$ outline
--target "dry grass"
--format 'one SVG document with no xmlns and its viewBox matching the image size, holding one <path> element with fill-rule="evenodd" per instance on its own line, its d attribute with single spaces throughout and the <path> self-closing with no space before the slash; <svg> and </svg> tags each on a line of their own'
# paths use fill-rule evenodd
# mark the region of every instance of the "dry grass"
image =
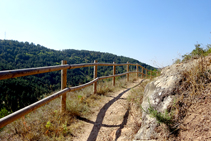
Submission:
<svg viewBox="0 0 211 141">
<path fill-rule="evenodd" d="M 141 109 L 142 100 L 143 98 L 144 90 L 146 86 L 149 82 L 150 81 L 144 81 L 141 85 L 137 86 L 139 87 L 135 89 L 132 89 L 131 94 L 128 98 L 129 99 L 127 99 L 130 104 L 135 105 L 135 106 L 137 109 Z"/>
<path fill-rule="evenodd" d="M 132 135 L 131 135 L 132 137 L 137 133 L 141 126 L 140 118 L 142 117 L 142 108 L 141 106 L 143 99 L 144 90 L 146 86 L 150 81 L 149 80 L 145 80 L 145 81 L 141 83 L 142 84 L 137 86 L 139 87 L 137 87 L 133 89 L 132 89 L 131 93 L 128 97 L 127 100 L 129 104 L 131 111 L 130 109 L 130 114 L 132 117 L 134 121 L 134 123 L 132 128 L 133 132 L 132 130 Z"/>
<path fill-rule="evenodd" d="M 179 135 L 182 128 L 183 130 L 184 124 L 184 119 L 187 115 L 187 114 L 190 109 L 191 105 L 198 104 L 198 103 L 202 98 L 203 100 L 204 91 L 205 91 L 207 87 L 209 87 L 211 80 L 211 72 L 209 68 L 210 64 L 210 57 L 201 57 L 198 59 L 193 61 L 197 62 L 191 66 L 182 72 L 184 73 L 182 74 L 183 78 L 178 85 L 175 91 L 176 96 L 174 102 L 168 107 L 168 111 L 173 113 L 172 120 L 173 124 L 171 126 L 172 131 L 166 130 L 169 128 L 168 127 L 164 125 L 160 126 L 157 130 L 161 130 L 161 132 L 159 131 L 161 135 L 161 140 L 180 140 Z M 186 63 L 190 63 L 192 62 L 188 62 Z M 194 60 L 189 60 L 192 61 Z"/>
<path fill-rule="evenodd" d="M 197 102 L 197 97 L 199 97 L 203 92 L 206 87 L 211 81 L 211 74 L 209 69 L 208 68 L 209 64 L 208 66 L 206 59 L 205 61 L 205 57 L 201 57 L 201 58 L 197 60 L 197 63 L 187 70 L 186 69 L 183 73 L 183 78 L 177 90 L 178 94 L 178 96 L 175 104 L 176 108 L 176 113 L 181 115 L 177 115 L 178 118 L 181 119 L 184 117 L 187 110 L 192 104 Z M 184 114 L 181 114 L 182 113 Z"/>
<path fill-rule="evenodd" d="M 2 131 L 0 131 L 0 140 L 70 140 L 80 131 L 81 125 L 80 121 L 78 121 L 76 117 L 79 116 L 87 117 L 91 116 L 92 112 L 90 109 L 98 105 L 103 96 L 110 92 L 116 91 L 124 87 L 127 87 L 126 78 L 116 78 L 116 84 L 115 89 L 112 85 L 112 81 L 103 81 L 98 83 L 97 90 L 97 94 L 93 94 L 93 87 L 91 86 L 75 92 L 67 93 L 67 112 L 63 113 L 60 113 L 60 98 L 56 99 L 42 107 L 27 115 L 4 127 Z M 130 75 L 130 82 L 136 81 L 132 74 Z"/>
</svg>

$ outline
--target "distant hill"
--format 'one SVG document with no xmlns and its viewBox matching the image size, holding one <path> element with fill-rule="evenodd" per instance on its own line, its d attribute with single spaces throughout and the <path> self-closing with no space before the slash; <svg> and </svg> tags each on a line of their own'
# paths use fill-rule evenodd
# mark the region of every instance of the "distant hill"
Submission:
<svg viewBox="0 0 211 141">
<path fill-rule="evenodd" d="M 108 53 L 97 52 L 93 51 L 81 50 L 68 49 L 60 51 L 49 49 L 38 44 L 36 45 L 32 43 L 26 42 L 22 42 L 11 40 L 0 40 L 0 71 L 6 70 L 27 68 L 48 66 L 59 65 L 61 64 L 61 60 L 67 60 L 67 64 L 93 63 L 94 60 L 98 60 L 98 62 L 105 63 L 114 63 L 112 62 L 121 63 L 125 63 L 128 61 L 131 63 L 137 63 L 148 69 L 152 70 L 156 68 L 154 68 L 137 60 L 130 58 L 116 55 Z M 56 71 L 58 72 L 53 72 L 24 77 L 5 80 L 0 81 L 0 99 L 3 103 L 0 103 L 0 109 L 5 107 L 9 110 L 14 111 L 23 107 L 31 103 L 36 101 L 45 94 L 47 94 L 60 88 L 60 71 Z M 85 83 L 91 80 L 93 76 L 93 67 L 84 68 L 69 70 L 68 71 L 67 81 L 68 85 L 74 86 L 80 84 Z M 98 76 L 108 75 L 112 74 L 112 67 L 98 67 Z M 117 67 L 117 73 L 121 73 L 126 71 L 124 67 Z"/>
</svg>

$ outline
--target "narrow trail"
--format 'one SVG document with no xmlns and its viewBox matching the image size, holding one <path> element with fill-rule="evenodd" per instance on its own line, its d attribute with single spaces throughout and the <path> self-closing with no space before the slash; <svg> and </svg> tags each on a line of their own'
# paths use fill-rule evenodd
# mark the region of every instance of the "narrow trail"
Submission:
<svg viewBox="0 0 211 141">
<path fill-rule="evenodd" d="M 130 90 L 138 88 L 144 79 L 140 79 L 135 82 L 128 85 L 127 88 L 124 88 L 118 92 L 108 93 L 103 100 L 103 101 L 99 106 L 94 109 L 95 112 L 93 114 L 89 119 L 84 117 L 78 117 L 78 119 L 84 122 L 84 124 L 82 132 L 76 136 L 73 140 L 74 141 L 122 141 L 120 140 L 128 141 L 132 140 L 134 133 L 134 129 L 138 127 L 137 123 L 141 124 L 141 120 L 139 116 L 135 114 L 141 114 L 136 112 L 137 113 L 131 112 L 134 108 L 128 104 L 127 98 L 132 91 Z"/>
</svg>

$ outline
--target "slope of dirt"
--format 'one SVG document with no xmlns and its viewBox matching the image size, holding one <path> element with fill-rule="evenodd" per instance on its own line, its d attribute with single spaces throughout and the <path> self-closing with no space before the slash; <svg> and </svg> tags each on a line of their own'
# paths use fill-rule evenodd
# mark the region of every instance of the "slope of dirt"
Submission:
<svg viewBox="0 0 211 141">
<path fill-rule="evenodd" d="M 211 140 L 211 117 L 211 84 L 208 85 L 210 86 L 207 86 L 203 93 L 200 94 L 200 95 L 193 99 L 193 103 L 189 108 L 186 115 L 183 120 L 182 124 L 180 126 L 179 137 L 176 139 L 185 141 L 187 140 L 206 141 Z"/>
<path fill-rule="evenodd" d="M 104 98 L 101 104 L 93 110 L 93 116 L 88 118 L 84 117 L 79 117 L 77 118 L 83 122 L 83 128 L 82 128 L 80 133 L 77 134 L 73 140 L 76 141 L 96 141 L 94 140 L 101 141 L 106 141 L 121 140 L 128 141 L 133 139 L 133 135 L 137 132 L 140 126 L 141 122 L 140 115 L 141 115 L 141 111 L 136 111 L 133 107 L 128 104 L 127 98 L 131 91 L 131 89 L 135 89 L 141 85 L 142 80 L 141 79 L 131 84 L 126 88 L 118 92 L 112 93 L 107 94 Z"/>
</svg>

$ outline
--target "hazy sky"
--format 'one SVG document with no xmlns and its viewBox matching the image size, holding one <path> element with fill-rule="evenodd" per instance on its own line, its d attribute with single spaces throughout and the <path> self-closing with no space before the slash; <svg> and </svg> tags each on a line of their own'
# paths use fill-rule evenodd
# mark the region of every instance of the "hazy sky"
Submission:
<svg viewBox="0 0 211 141">
<path fill-rule="evenodd" d="M 211 0 L 0 0 L 0 39 L 8 39 L 31 42 L 45 46 L 45 47 L 57 50 L 68 49 L 88 50 L 106 52 L 133 58 L 156 67 L 163 67 L 172 64 L 172 60 L 192 51 L 195 43 L 201 43 L 204 47 L 211 42 Z"/>
</svg>

